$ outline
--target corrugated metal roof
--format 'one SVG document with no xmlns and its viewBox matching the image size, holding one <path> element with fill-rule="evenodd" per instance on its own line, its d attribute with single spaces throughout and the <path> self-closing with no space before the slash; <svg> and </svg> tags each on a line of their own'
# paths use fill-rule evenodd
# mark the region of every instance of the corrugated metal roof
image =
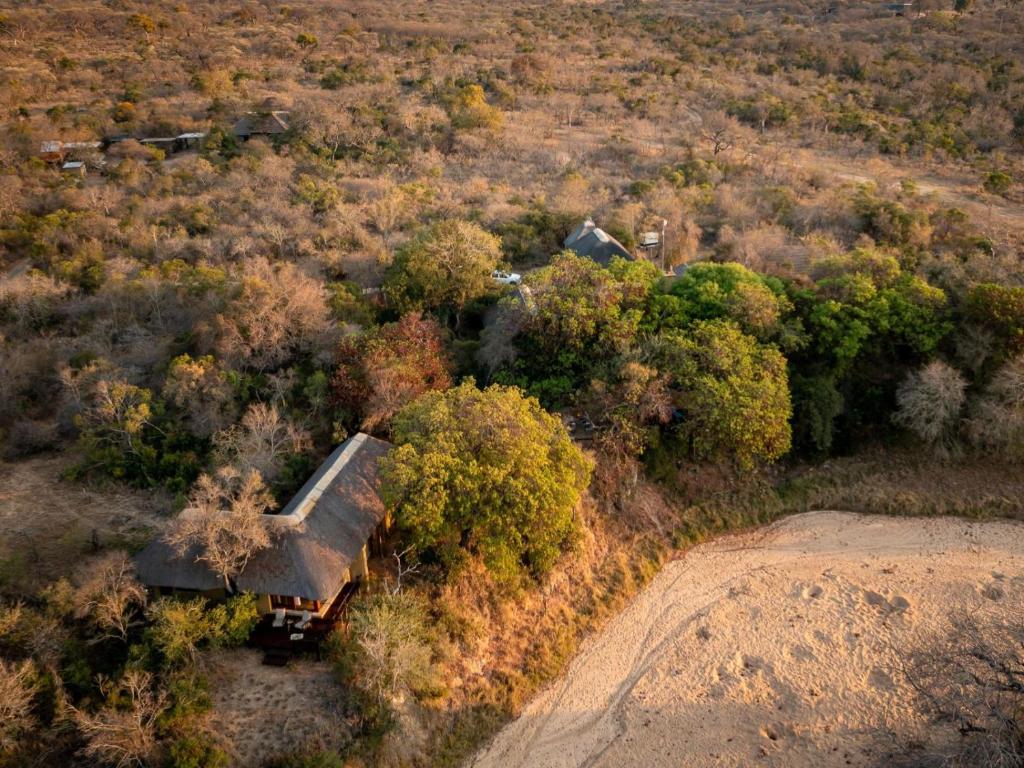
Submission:
<svg viewBox="0 0 1024 768">
<path fill-rule="evenodd" d="M 390 450 L 391 444 L 359 433 L 337 447 L 280 514 L 265 516 L 275 535 L 272 546 L 255 554 L 236 580 L 238 588 L 247 592 L 293 596 L 323 601 L 333 598 L 343 585 L 346 570 L 360 555 L 362 548 L 386 513 L 378 492 L 378 460 Z M 162 540 L 156 540 L 136 556 L 136 567 L 140 580 L 149 586 L 204 590 L 218 588 L 222 583 L 205 564 L 197 561 L 198 550 L 192 550 L 180 556 Z"/>
</svg>

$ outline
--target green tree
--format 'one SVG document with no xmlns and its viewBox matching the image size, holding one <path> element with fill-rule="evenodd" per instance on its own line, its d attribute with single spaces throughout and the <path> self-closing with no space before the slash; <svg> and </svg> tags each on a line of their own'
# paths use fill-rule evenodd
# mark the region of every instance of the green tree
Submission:
<svg viewBox="0 0 1024 768">
<path fill-rule="evenodd" d="M 82 411 L 74 418 L 79 431 L 79 443 L 84 450 L 86 460 L 78 469 L 82 472 L 100 469 L 115 478 L 149 487 L 161 483 L 174 490 L 183 490 L 198 474 L 200 443 L 167 415 L 162 400 L 154 397 L 151 391 L 122 381 L 102 379 L 94 383 Z"/>
<path fill-rule="evenodd" d="M 259 619 L 255 595 L 241 594 L 230 598 L 225 602 L 212 606 L 204 599 L 199 597 L 189 601 L 167 598 L 158 600 L 149 607 L 147 613 L 151 623 L 147 631 L 147 638 L 151 646 L 157 650 L 168 663 L 175 665 L 193 662 L 202 648 L 235 647 L 244 643 Z"/>
<path fill-rule="evenodd" d="M 499 579 L 512 583 L 524 569 L 537 576 L 549 570 L 578 529 L 574 510 L 591 476 L 591 461 L 572 443 L 559 419 L 543 410 L 536 399 L 524 397 L 519 389 L 495 385 L 481 391 L 469 380 L 452 390 L 425 394 L 399 412 L 394 421 L 393 436 L 397 447 L 382 461 L 382 494 L 388 506 L 396 512 L 396 520 L 416 550 L 439 558 L 448 568 L 456 565 L 468 554 L 478 556 Z"/>
<path fill-rule="evenodd" d="M 1024 287 L 999 285 L 994 283 L 982 283 L 972 287 L 968 293 L 964 305 L 964 314 L 968 320 L 979 325 L 995 337 L 1001 346 L 1001 355 L 1020 351 L 1024 351 Z"/>
<path fill-rule="evenodd" d="M 667 289 L 656 292 L 652 295 L 645 324 L 653 329 L 684 328 L 703 320 L 728 318 L 736 322 L 745 332 L 763 339 L 779 331 L 784 314 L 792 309 L 780 280 L 759 275 L 737 263 L 698 263 L 689 267 L 679 280 L 672 283 Z"/>
<path fill-rule="evenodd" d="M 791 446 L 790 416 L 792 411 L 785 358 L 775 347 L 761 344 L 729 321 L 717 320 L 700 322 L 692 332 L 666 331 L 652 342 L 652 356 L 659 369 L 671 375 L 675 402 L 685 415 L 681 430 L 693 455 L 698 459 L 733 460 L 744 469 L 752 468 L 757 462 L 775 460 L 786 454 Z"/>
<path fill-rule="evenodd" d="M 389 301 L 401 311 L 430 309 L 454 312 L 458 324 L 468 303 L 489 293 L 495 287 L 491 275 L 500 260 L 500 240 L 472 222 L 450 219 L 438 222 L 417 232 L 412 239 L 398 250 L 385 278 L 384 292 Z"/>
<path fill-rule="evenodd" d="M 1002 196 L 1006 194 L 1012 186 L 1013 180 L 1009 174 L 1001 171 L 992 171 L 986 175 L 983 181 L 983 187 L 984 191 L 991 195 Z"/>
<path fill-rule="evenodd" d="M 296 43 L 304 49 L 310 50 L 318 46 L 318 40 L 316 36 L 310 33 L 304 32 L 300 32 L 296 38 Z"/>
<path fill-rule="evenodd" d="M 950 330 L 945 292 L 919 277 L 903 270 L 894 257 L 868 249 L 859 249 L 822 264 L 823 275 L 812 292 L 804 292 L 795 298 L 802 307 L 803 320 L 815 342 L 816 352 L 830 360 L 830 368 L 841 373 L 863 358 L 900 360 L 908 356 L 925 357 L 930 356 Z"/>
<path fill-rule="evenodd" d="M 450 111 L 452 126 L 457 129 L 487 129 L 495 132 L 501 128 L 503 121 L 503 115 L 499 109 L 489 104 L 486 100 L 483 88 L 477 84 L 470 84 L 459 90 L 451 102 Z"/>
<path fill-rule="evenodd" d="M 625 351 L 636 339 L 647 293 L 659 276 L 657 269 L 646 262 L 615 261 L 607 270 L 589 259 L 566 252 L 555 257 L 551 265 L 530 275 L 527 280 L 528 301 L 508 301 L 504 309 L 513 316 L 512 321 L 488 330 L 484 348 L 497 359 L 515 358 L 496 379 L 522 386 L 547 404 L 561 403 L 577 388 L 588 383 L 596 367 Z M 501 355 L 491 348 L 500 342 L 495 336 L 504 330 L 513 336 L 505 341 L 514 348 L 513 353 Z"/>
<path fill-rule="evenodd" d="M 166 768 L 228 768 L 231 761 L 225 752 L 206 738 L 198 735 L 187 735 L 179 738 L 171 743 L 167 753 Z"/>
</svg>

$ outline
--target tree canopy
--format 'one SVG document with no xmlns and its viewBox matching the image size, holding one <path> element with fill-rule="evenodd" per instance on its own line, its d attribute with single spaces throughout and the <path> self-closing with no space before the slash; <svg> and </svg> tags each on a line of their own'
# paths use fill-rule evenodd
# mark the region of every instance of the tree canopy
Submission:
<svg viewBox="0 0 1024 768">
<path fill-rule="evenodd" d="M 776 278 L 769 278 L 758 274 L 737 263 L 698 263 L 690 266 L 679 279 L 664 290 L 654 292 L 651 298 L 646 324 L 657 329 L 670 328 L 684 328 L 698 321 L 728 318 L 737 323 L 744 332 L 760 337 L 767 337 L 778 331 L 784 314 L 792 308 L 785 294 L 782 282 Z"/>
<path fill-rule="evenodd" d="M 411 239 L 397 250 L 393 263 L 386 274 L 384 290 L 387 297 L 400 311 L 423 310 L 441 310 L 451 312 L 458 318 L 469 302 L 486 294 L 495 287 L 490 275 L 498 265 L 501 255 L 499 238 L 487 232 L 475 223 L 453 219 L 445 219 L 417 231 Z"/>
<path fill-rule="evenodd" d="M 445 335 L 438 323 L 417 313 L 409 313 L 396 322 L 386 324 L 362 334 L 343 338 L 337 353 L 338 367 L 332 380 L 334 397 L 342 412 L 343 419 L 357 423 L 366 430 L 385 429 L 398 409 L 426 391 L 447 388 L 451 383 L 451 361 L 445 346 Z"/>
<path fill-rule="evenodd" d="M 526 301 L 509 300 L 505 309 L 515 317 L 509 327 L 514 361 L 498 378 L 503 381 L 519 384 L 548 403 L 559 403 L 574 389 L 587 382 L 596 367 L 626 350 L 635 342 L 643 313 L 642 308 L 649 289 L 659 275 L 655 267 L 645 262 L 614 261 L 608 270 L 588 259 L 566 252 L 553 258 L 551 265 L 528 275 Z"/>
<path fill-rule="evenodd" d="M 660 369 L 670 374 L 675 403 L 684 415 L 678 430 L 696 457 L 704 459 L 732 459 L 742 468 L 751 468 L 757 461 L 773 461 L 788 452 L 791 442 L 790 416 L 792 412 L 785 357 L 775 348 L 758 342 L 729 321 L 717 320 L 700 322 L 690 334 L 668 330 L 652 341 L 652 357 Z"/>
<path fill-rule="evenodd" d="M 480 390 L 469 380 L 448 391 L 427 393 L 401 410 L 395 417 L 393 431 L 396 447 L 382 462 L 382 494 L 406 537 L 419 552 L 435 556 L 447 567 L 456 566 L 466 555 L 477 555 L 500 580 L 513 581 L 524 571 L 537 577 L 549 570 L 577 531 L 576 506 L 591 474 L 591 463 L 571 441 L 558 418 L 544 411 L 536 399 L 524 396 L 518 388 L 496 385 Z"/>
</svg>

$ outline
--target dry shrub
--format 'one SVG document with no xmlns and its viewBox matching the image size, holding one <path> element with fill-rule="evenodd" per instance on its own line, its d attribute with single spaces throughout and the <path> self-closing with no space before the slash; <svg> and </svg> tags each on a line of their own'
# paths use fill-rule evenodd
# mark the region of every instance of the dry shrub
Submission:
<svg viewBox="0 0 1024 768">
<path fill-rule="evenodd" d="M 58 430 L 56 422 L 20 418 L 13 423 L 8 431 L 3 437 L 3 457 L 8 460 L 15 459 L 55 448 L 58 443 Z"/>
<path fill-rule="evenodd" d="M 81 753 L 90 760 L 120 768 L 148 765 L 158 752 L 157 723 L 167 704 L 167 693 L 158 688 L 149 673 L 131 669 L 115 686 L 104 680 L 100 688 L 108 695 L 121 701 L 119 706 L 105 706 L 94 713 L 72 708 L 72 717 L 86 743 Z"/>
<path fill-rule="evenodd" d="M 893 418 L 896 423 L 905 427 L 911 431 L 931 448 L 941 451 L 947 451 L 955 441 L 965 400 L 966 381 L 960 372 L 942 361 L 937 360 L 908 375 L 899 388 L 897 394 L 898 410 Z"/>
<path fill-rule="evenodd" d="M 237 295 L 215 320 L 212 328 L 206 330 L 207 344 L 228 366 L 263 371 L 279 367 L 298 353 L 311 351 L 318 347 L 330 325 L 325 291 L 321 282 L 305 274 L 291 262 L 273 265 L 265 259 L 254 259 L 247 262 L 241 275 Z"/>
<path fill-rule="evenodd" d="M 790 243 L 789 235 L 783 227 L 776 225 L 761 226 L 739 233 L 726 224 L 720 231 L 718 241 L 718 255 L 758 271 L 770 271 L 770 267 L 791 264 L 796 251 Z"/>
<path fill-rule="evenodd" d="M 1024 623 L 990 620 L 983 613 L 963 614 L 952 617 L 948 635 L 906 659 L 903 671 L 915 692 L 918 704 L 924 714 L 954 726 L 959 735 L 951 754 L 947 748 L 932 755 L 915 750 L 887 765 L 946 768 L 1018 768 L 1024 764 Z M 1008 593 L 997 584 L 989 587 L 991 599 L 1006 600 Z M 1017 612 L 1018 617 L 1024 609 L 1023 602 Z"/>
<path fill-rule="evenodd" d="M 7 321 L 20 333 L 41 328 L 56 318 L 61 301 L 70 293 L 68 287 L 39 271 L 32 270 L 16 277 L 0 277 L 0 322 Z"/>
<path fill-rule="evenodd" d="M 1024 354 L 1011 360 L 998 370 L 976 404 L 968 426 L 968 431 L 973 443 L 982 449 L 1013 459 L 1024 458 Z"/>
<path fill-rule="evenodd" d="M 0 659 L 0 756 L 16 748 L 22 734 L 32 728 L 35 719 L 32 712 L 32 707 L 36 684 L 36 672 L 31 660 L 19 663 L 9 662 Z"/>
</svg>

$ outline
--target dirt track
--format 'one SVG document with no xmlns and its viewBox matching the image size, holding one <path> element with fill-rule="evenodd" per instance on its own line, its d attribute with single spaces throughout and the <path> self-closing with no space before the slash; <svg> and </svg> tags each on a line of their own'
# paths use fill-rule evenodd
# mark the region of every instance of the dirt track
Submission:
<svg viewBox="0 0 1024 768">
<path fill-rule="evenodd" d="M 913 738 L 939 750 L 951 731 L 922 719 L 901 671 L 905 653 L 944 632 L 952 608 L 1005 617 L 1024 606 L 1024 524 L 1005 521 L 979 523 L 955 519 L 886 518 L 823 512 L 790 517 L 766 529 L 702 545 L 666 567 L 645 592 L 599 636 L 587 643 L 562 680 L 543 693 L 470 764 L 477 768 L 525 768 L 733 766 L 875 766 L 895 742 Z"/>
</svg>

